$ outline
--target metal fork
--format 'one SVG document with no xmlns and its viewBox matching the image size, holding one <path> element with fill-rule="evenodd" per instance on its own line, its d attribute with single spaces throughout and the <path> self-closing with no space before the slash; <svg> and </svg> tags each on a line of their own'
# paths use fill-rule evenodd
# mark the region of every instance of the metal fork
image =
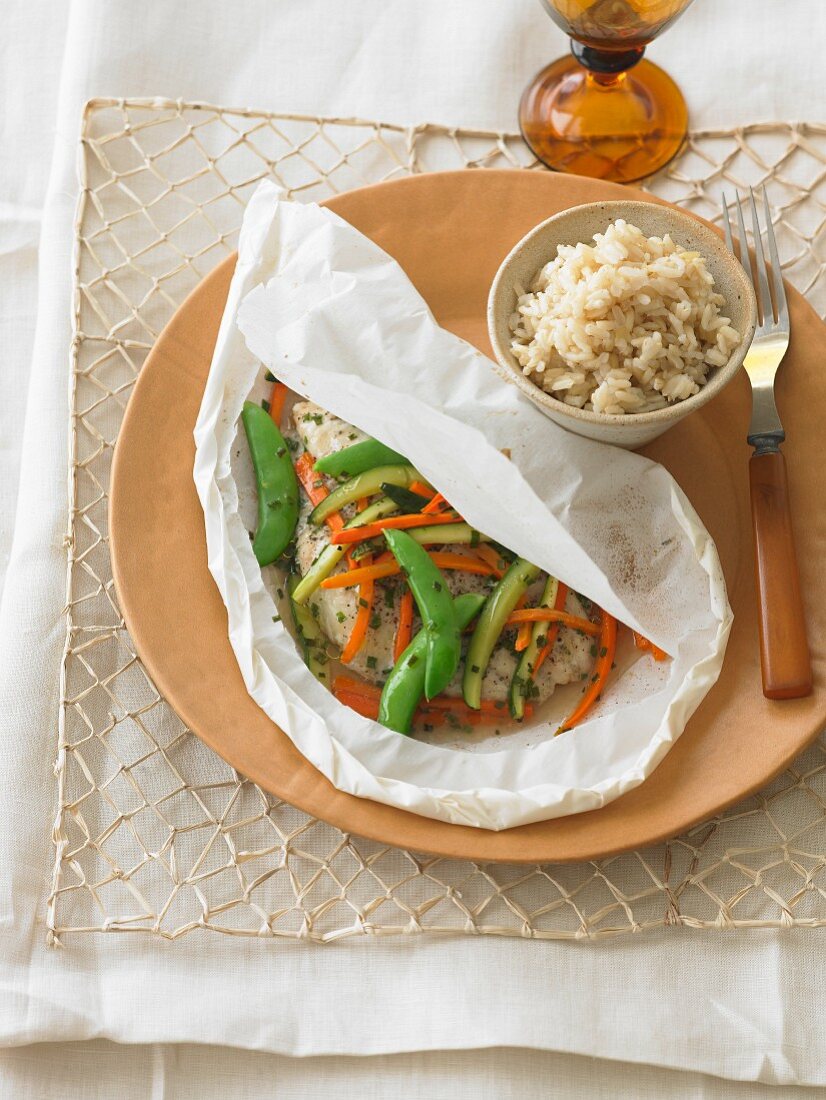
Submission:
<svg viewBox="0 0 826 1100">
<path fill-rule="evenodd" d="M 752 388 L 752 415 L 747 441 L 754 449 L 749 465 L 751 504 L 754 543 L 763 692 L 770 699 L 788 699 L 808 695 L 812 689 L 812 677 L 791 521 L 785 461 L 779 445 L 786 439 L 774 398 L 774 379 L 790 343 L 790 319 L 767 195 L 763 188 L 763 199 L 774 302 L 772 296 L 753 189 L 749 189 L 754 246 L 753 260 L 749 256 L 743 211 L 739 195 L 735 195 L 739 249 L 735 248 L 726 196 L 722 196 L 726 242 L 752 279 L 759 311 L 759 324 L 744 363 Z"/>
</svg>

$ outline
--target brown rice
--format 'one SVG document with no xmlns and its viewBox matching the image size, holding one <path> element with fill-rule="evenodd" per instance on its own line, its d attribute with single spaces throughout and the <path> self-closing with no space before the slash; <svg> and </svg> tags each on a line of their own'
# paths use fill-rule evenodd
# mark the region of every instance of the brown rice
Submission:
<svg viewBox="0 0 826 1100">
<path fill-rule="evenodd" d="M 710 371 L 725 364 L 742 338 L 720 311 L 725 299 L 714 290 L 714 281 L 701 255 L 678 246 L 669 236 L 648 238 L 636 227 L 619 219 L 594 237 L 594 244 L 558 245 L 557 256 L 540 270 L 528 292 L 517 288 L 518 303 L 509 323 L 513 334 L 511 349 L 524 374 L 547 393 L 572 406 L 601 413 L 620 414 L 651 411 L 695 395 L 706 382 Z"/>
</svg>

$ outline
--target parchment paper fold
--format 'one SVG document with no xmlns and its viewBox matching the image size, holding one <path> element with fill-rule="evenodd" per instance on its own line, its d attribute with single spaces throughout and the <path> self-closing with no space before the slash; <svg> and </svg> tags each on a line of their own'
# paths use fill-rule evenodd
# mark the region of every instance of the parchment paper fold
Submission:
<svg viewBox="0 0 826 1100">
<path fill-rule="evenodd" d="M 272 183 L 262 183 L 246 209 L 235 272 L 196 428 L 195 481 L 204 510 L 210 568 L 228 610 L 230 640 L 249 692 L 309 760 L 341 790 L 443 820 L 496 830 L 600 807 L 641 782 L 655 768 L 719 674 L 732 617 L 715 546 L 687 499 L 665 469 L 638 455 L 581 439 L 559 428 L 498 376 L 487 357 L 437 325 L 423 299 L 393 259 L 336 215 L 323 208 L 284 201 Z M 242 402 L 265 394 L 262 364 L 295 390 L 405 454 L 472 524 L 586 594 L 673 655 L 665 665 L 626 657 L 593 717 L 568 734 L 553 738 L 554 722 L 533 722 L 514 735 L 471 744 L 475 752 L 404 738 L 347 709 L 310 675 L 275 607 L 272 583 L 257 566 L 247 534 L 254 490 L 239 421 Z"/>
</svg>

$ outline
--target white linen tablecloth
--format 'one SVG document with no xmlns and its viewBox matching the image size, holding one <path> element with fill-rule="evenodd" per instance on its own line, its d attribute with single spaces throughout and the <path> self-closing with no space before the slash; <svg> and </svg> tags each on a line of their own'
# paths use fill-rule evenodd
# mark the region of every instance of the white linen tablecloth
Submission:
<svg viewBox="0 0 826 1100">
<path fill-rule="evenodd" d="M 104 1043 L 8 1053 L 0 1063 L 0 1096 L 89 1096 L 258 1095 L 263 1082 L 279 1082 L 278 1095 L 453 1095 L 557 1095 L 758 1095 L 698 1075 L 775 1083 L 826 1084 L 826 1016 L 820 979 L 823 933 L 702 934 L 684 930 L 582 945 L 465 938 L 350 941 L 329 947 L 194 934 L 173 945 L 135 936 L 72 936 L 63 949 L 47 949 L 43 921 L 51 864 L 54 754 L 65 579 L 67 370 L 69 361 L 72 225 L 77 194 L 75 159 L 81 106 L 91 95 L 164 96 L 281 110 L 514 129 L 519 92 L 534 71 L 566 46 L 535 0 L 367 0 L 344 5 L 331 0 L 161 3 L 101 0 L 4 0 L 0 54 L 3 103 L 0 125 L 0 324 L 4 353 L 0 422 L 0 573 L 9 558 L 0 614 L 0 711 L 2 723 L 0 851 L 0 1043 L 16 1046 L 46 1040 L 112 1039 L 126 1043 L 208 1043 L 258 1050 L 257 1056 L 188 1047 L 123 1052 Z M 758 120 L 822 119 L 826 114 L 820 79 L 826 8 L 817 0 L 700 0 L 649 52 L 680 80 L 697 126 L 718 127 Z M 345 1056 L 375 1054 L 372 1071 L 346 1057 L 324 1057 L 302 1072 L 280 1055 Z M 422 1059 L 413 1051 L 455 1051 Z M 620 1062 L 662 1067 L 636 1070 Z"/>
</svg>

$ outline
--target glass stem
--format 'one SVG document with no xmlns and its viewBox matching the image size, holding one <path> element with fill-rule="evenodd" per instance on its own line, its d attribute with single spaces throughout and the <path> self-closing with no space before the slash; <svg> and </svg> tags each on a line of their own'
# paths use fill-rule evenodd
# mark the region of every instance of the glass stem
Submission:
<svg viewBox="0 0 826 1100">
<path fill-rule="evenodd" d="M 614 74 L 609 74 L 590 71 L 586 69 L 586 79 L 589 85 L 594 85 L 601 89 L 607 89 L 615 87 L 621 83 L 625 78 L 625 72 Z"/>
<path fill-rule="evenodd" d="M 645 51 L 644 46 L 620 51 L 601 50 L 571 39 L 571 50 L 574 57 L 588 72 L 595 82 L 602 86 L 610 86 L 616 83 L 620 77 L 642 59 Z"/>
</svg>

